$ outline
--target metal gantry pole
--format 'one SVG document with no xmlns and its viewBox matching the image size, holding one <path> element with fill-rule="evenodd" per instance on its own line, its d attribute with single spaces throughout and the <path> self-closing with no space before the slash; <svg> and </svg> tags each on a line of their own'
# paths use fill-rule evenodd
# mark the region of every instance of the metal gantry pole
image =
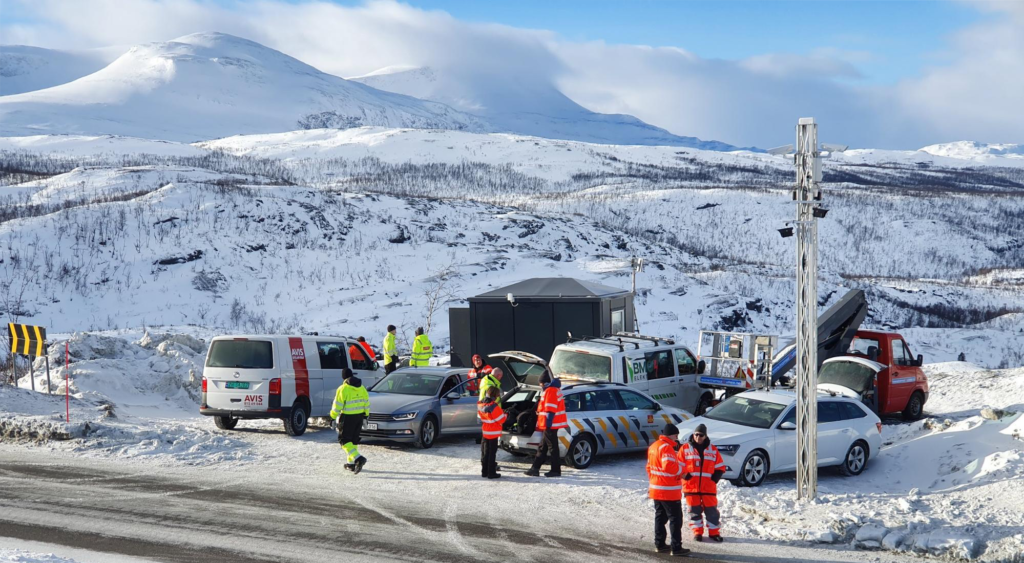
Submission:
<svg viewBox="0 0 1024 563">
<path fill-rule="evenodd" d="M 817 140 L 817 126 L 813 118 L 800 118 L 797 127 L 795 159 L 797 177 L 794 198 L 797 203 L 797 401 L 797 498 L 801 500 L 815 499 L 817 492 L 817 303 L 817 268 L 818 244 L 816 219 L 813 214 L 815 203 L 821 199 L 819 184 L 821 177 L 821 163 Z"/>
</svg>

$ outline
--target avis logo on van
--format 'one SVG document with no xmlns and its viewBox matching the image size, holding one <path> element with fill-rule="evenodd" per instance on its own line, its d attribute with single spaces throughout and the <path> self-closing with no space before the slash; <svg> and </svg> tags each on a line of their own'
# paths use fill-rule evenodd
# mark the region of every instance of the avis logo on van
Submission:
<svg viewBox="0 0 1024 563">
<path fill-rule="evenodd" d="M 291 348 L 291 354 L 293 361 L 300 360 L 305 360 L 304 349 L 300 347 L 297 348 Z"/>
<path fill-rule="evenodd" d="M 246 395 L 244 399 L 244 406 L 249 407 L 263 407 L 263 395 Z"/>
</svg>

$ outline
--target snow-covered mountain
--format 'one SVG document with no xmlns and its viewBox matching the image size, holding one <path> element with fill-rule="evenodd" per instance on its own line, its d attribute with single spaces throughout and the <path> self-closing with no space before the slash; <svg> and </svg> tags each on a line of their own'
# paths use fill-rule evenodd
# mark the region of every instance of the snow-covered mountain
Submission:
<svg viewBox="0 0 1024 563">
<path fill-rule="evenodd" d="M 210 139 L 234 134 L 285 131 L 306 127 L 349 127 L 369 125 L 464 130 L 485 130 L 481 120 L 441 104 L 378 90 L 329 75 L 284 54 L 251 41 L 220 33 L 201 33 L 182 37 L 173 41 L 136 46 L 103 69 L 69 83 L 42 90 L 0 98 L 0 135 L 51 133 L 114 134 L 174 140 Z"/>
<path fill-rule="evenodd" d="M 115 47 L 97 49 L 66 51 L 19 45 L 0 45 L 0 97 L 48 88 L 69 82 L 100 70 L 128 49 Z"/>
<path fill-rule="evenodd" d="M 919 150 L 933 155 L 972 160 L 987 160 L 997 157 L 1017 158 L 1024 159 L 1024 145 L 1018 144 L 992 144 L 973 141 L 961 141 L 949 143 L 930 145 Z"/>
<path fill-rule="evenodd" d="M 693 137 L 679 136 L 628 115 L 595 113 L 581 106 L 566 96 L 551 82 L 495 73 L 489 77 L 465 76 L 458 72 L 436 70 L 432 68 L 397 65 L 383 68 L 366 75 L 350 79 L 379 89 L 443 103 L 486 120 L 494 131 L 556 139 L 562 139 L 605 144 L 678 146 L 721 151 L 738 150 L 734 146 L 716 141 L 706 141 Z"/>
</svg>

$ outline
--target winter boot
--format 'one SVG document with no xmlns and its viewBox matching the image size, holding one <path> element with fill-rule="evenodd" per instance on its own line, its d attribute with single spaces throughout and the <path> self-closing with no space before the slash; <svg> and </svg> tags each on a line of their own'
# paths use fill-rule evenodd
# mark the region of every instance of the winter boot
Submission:
<svg viewBox="0 0 1024 563">
<path fill-rule="evenodd" d="M 717 536 L 710 536 L 713 541 L 720 543 L 724 541 L 724 539 L 719 535 L 715 535 Z"/>
<path fill-rule="evenodd" d="M 695 534 L 694 537 L 694 541 L 701 542 L 703 541 L 703 536 L 700 534 Z"/>
<path fill-rule="evenodd" d="M 361 456 L 356 459 L 354 466 L 353 472 L 357 475 L 361 471 L 366 462 L 367 461 L 365 457 Z"/>
<path fill-rule="evenodd" d="M 691 554 L 691 549 L 683 548 L 672 549 L 671 555 L 677 557 L 687 557 Z"/>
<path fill-rule="evenodd" d="M 669 546 L 663 544 L 661 545 L 656 545 L 656 553 L 669 553 L 670 549 Z"/>
</svg>

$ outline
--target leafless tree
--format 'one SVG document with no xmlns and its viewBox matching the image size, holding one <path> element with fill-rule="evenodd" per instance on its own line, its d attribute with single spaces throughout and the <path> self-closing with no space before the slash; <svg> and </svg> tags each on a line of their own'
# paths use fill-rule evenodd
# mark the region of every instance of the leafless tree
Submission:
<svg viewBox="0 0 1024 563">
<path fill-rule="evenodd" d="M 454 254 L 449 257 L 448 263 L 435 270 L 427 280 L 428 284 L 424 291 L 425 309 L 425 330 L 429 335 L 435 315 L 451 301 L 456 300 L 459 287 L 458 281 L 459 275 Z"/>
</svg>

